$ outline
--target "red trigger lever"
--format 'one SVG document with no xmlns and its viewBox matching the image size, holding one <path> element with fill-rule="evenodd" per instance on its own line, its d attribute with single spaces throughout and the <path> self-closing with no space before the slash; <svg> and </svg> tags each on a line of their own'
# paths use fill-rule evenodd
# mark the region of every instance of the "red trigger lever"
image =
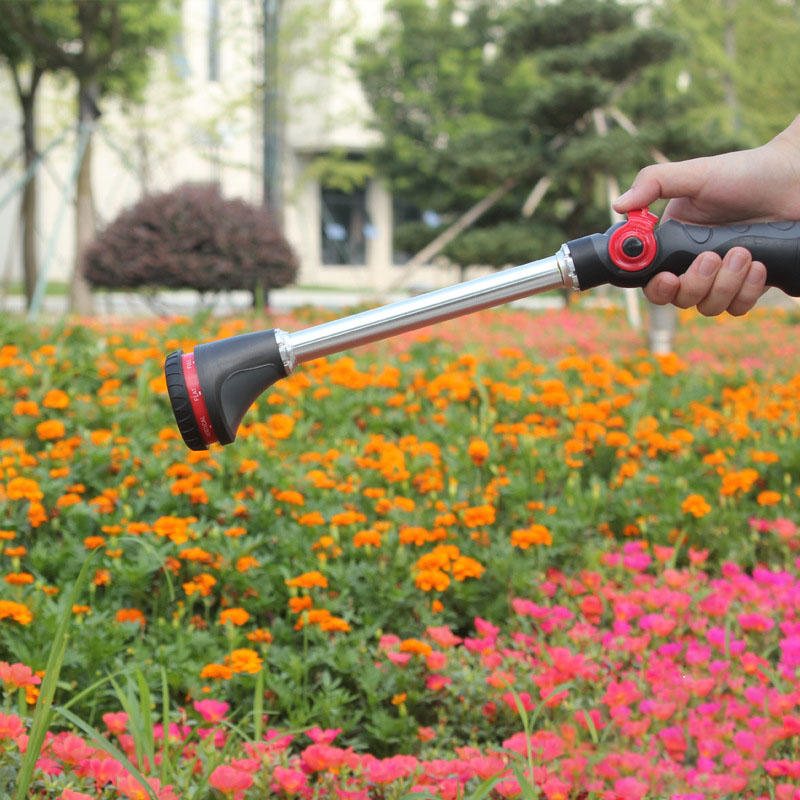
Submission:
<svg viewBox="0 0 800 800">
<path fill-rule="evenodd" d="M 627 220 L 611 234 L 608 246 L 609 257 L 616 266 L 624 271 L 633 272 L 643 270 L 650 266 L 657 254 L 658 246 L 654 231 L 658 218 L 646 208 L 632 211 L 627 215 Z"/>
</svg>

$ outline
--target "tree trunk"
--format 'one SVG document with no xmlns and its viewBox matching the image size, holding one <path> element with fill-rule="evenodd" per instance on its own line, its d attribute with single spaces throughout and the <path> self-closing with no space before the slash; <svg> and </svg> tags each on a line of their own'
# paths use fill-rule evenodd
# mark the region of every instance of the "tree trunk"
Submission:
<svg viewBox="0 0 800 800">
<path fill-rule="evenodd" d="M 79 147 L 83 147 L 76 183 L 75 206 L 75 259 L 70 287 L 70 309 L 73 313 L 84 316 L 93 314 L 93 298 L 90 286 L 85 278 L 83 268 L 83 254 L 95 236 L 95 220 L 91 172 L 92 162 L 92 129 L 98 114 L 96 99 L 99 93 L 94 83 L 81 82 L 79 89 Z"/>
<path fill-rule="evenodd" d="M 23 139 L 24 169 L 29 178 L 24 185 L 20 209 L 20 218 L 22 229 L 22 251 L 23 283 L 26 307 L 30 309 L 38 277 L 38 262 L 36 240 L 37 204 L 37 178 L 33 170 L 37 155 L 35 128 L 35 90 L 38 79 L 33 77 L 30 92 L 19 95 L 23 114 L 22 129 Z"/>
<path fill-rule="evenodd" d="M 725 16 L 725 27 L 723 37 L 724 50 L 727 62 L 722 77 L 722 82 L 726 105 L 729 109 L 732 128 L 735 134 L 740 132 L 742 127 L 741 107 L 736 84 L 735 72 L 737 55 L 736 30 L 736 20 L 737 0 L 725 0 L 724 4 Z"/>
</svg>

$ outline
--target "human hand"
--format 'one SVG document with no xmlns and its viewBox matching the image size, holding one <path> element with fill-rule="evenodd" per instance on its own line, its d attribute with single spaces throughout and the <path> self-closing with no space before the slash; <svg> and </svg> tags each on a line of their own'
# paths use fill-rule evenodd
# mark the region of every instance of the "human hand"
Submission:
<svg viewBox="0 0 800 800">
<path fill-rule="evenodd" d="M 718 224 L 762 221 L 774 219 L 800 219 L 800 116 L 788 128 L 762 147 L 679 162 L 651 165 L 640 171 L 630 188 L 614 204 L 615 211 L 622 213 L 646 206 L 658 199 L 670 199 L 662 217 L 698 224 Z M 696 306 L 702 314 L 709 316 L 726 312 L 739 316 L 750 310 L 765 291 L 766 267 L 761 262 L 753 261 L 749 252 L 742 248 L 734 248 L 722 258 L 711 252 L 700 254 L 681 277 L 667 272 L 656 274 L 643 291 L 651 302 L 661 305 L 671 303 L 682 308 Z"/>
</svg>

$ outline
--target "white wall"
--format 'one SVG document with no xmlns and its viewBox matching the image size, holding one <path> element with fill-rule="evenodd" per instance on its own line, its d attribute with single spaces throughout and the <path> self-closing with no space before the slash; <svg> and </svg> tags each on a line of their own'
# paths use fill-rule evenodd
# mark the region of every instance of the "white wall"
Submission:
<svg viewBox="0 0 800 800">
<path fill-rule="evenodd" d="M 185 181 L 219 180 L 226 194 L 261 203 L 262 126 L 260 0 L 220 0 L 219 81 L 208 80 L 208 41 L 210 0 L 183 0 L 183 60 L 164 60 L 142 106 L 131 109 L 106 101 L 94 137 L 93 177 L 98 224 L 108 222 L 123 208 L 135 202 L 145 190 L 165 190 Z M 358 152 L 375 142 L 377 136 L 368 127 L 369 110 L 348 63 L 355 36 L 374 33 L 384 20 L 384 0 L 333 0 L 323 18 L 319 17 L 326 4 L 312 0 L 284 0 L 283 24 L 295 34 L 284 55 L 287 114 L 282 159 L 286 234 L 301 258 L 300 284 L 382 290 L 396 282 L 402 268 L 391 266 L 391 197 L 379 183 L 371 182 L 367 191 L 368 211 L 376 234 L 368 243 L 365 265 L 326 266 L 321 263 L 319 185 L 306 174 L 311 157 L 332 148 Z M 72 268 L 74 244 L 74 220 L 69 187 L 75 167 L 74 87 L 52 78 L 43 83 L 39 102 L 40 148 L 62 136 L 63 142 L 52 149 L 40 174 L 40 258 L 49 280 L 67 281 Z M 18 235 L 18 200 L 16 196 L 0 209 L 0 278 L 20 279 Z M 0 75 L 0 164 L 18 148 L 19 114 L 9 78 L 3 71 Z M 453 281 L 453 274 L 427 267 L 415 274 L 414 284 L 434 286 Z M 0 173 L 0 199 L 21 179 L 21 159 Z"/>
</svg>

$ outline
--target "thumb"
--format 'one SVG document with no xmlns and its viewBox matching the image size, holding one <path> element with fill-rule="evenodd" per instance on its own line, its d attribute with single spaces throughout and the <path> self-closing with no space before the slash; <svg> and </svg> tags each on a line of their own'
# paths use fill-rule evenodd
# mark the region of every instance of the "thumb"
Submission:
<svg viewBox="0 0 800 800">
<path fill-rule="evenodd" d="M 692 159 L 687 161 L 649 165 L 639 172 L 630 188 L 613 203 L 613 209 L 619 213 L 623 213 L 649 205 L 658 199 L 695 196 L 703 184 L 703 172 L 701 165 L 702 159 Z"/>
</svg>

